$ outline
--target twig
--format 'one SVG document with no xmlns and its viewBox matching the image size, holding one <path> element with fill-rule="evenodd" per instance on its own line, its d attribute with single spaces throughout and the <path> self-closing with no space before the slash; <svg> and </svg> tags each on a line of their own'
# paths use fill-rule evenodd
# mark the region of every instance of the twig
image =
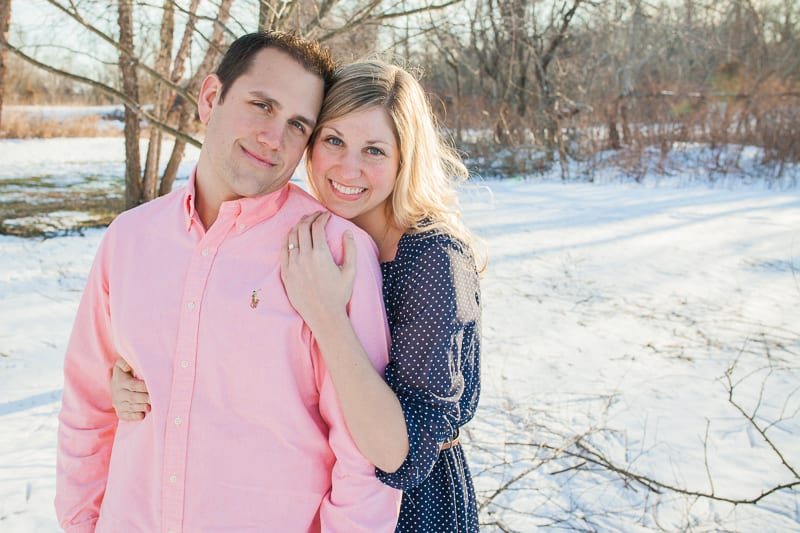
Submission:
<svg viewBox="0 0 800 533">
<path fill-rule="evenodd" d="M 750 498 L 737 498 L 722 496 L 713 491 L 709 492 L 696 491 L 674 485 L 657 480 L 645 475 L 634 472 L 626 468 L 618 466 L 601 454 L 589 448 L 579 438 L 574 444 L 578 448 L 577 452 L 543 443 L 506 443 L 506 445 L 522 445 L 538 447 L 561 453 L 572 458 L 580 459 L 614 473 L 637 483 L 653 493 L 661 494 L 665 491 L 717 501 L 730 503 L 735 505 L 750 504 L 756 504 L 769 495 L 779 491 L 800 486 L 800 477 L 792 481 L 775 485 L 763 491 L 758 495 Z M 540 465 L 535 465 L 502 486 L 503 490 L 535 469 Z M 492 498 L 496 497 L 502 490 L 498 489 Z M 789 468 L 794 474 L 794 469 Z"/>
<path fill-rule="evenodd" d="M 756 408 L 752 415 L 747 413 L 734 399 L 734 386 L 731 380 L 732 366 L 726 374 L 728 382 L 728 400 L 745 418 L 756 431 L 761 435 L 764 440 L 778 457 L 783 465 L 793 474 L 797 481 L 794 482 L 794 485 L 800 483 L 800 475 L 796 469 L 789 463 L 781 452 L 768 436 L 765 429 L 761 427 L 755 419 Z M 762 393 L 764 384 L 762 382 Z"/>
<path fill-rule="evenodd" d="M 712 495 L 715 492 L 713 480 L 710 469 L 708 461 L 708 443 L 710 424 L 710 420 L 706 418 L 706 427 L 705 434 L 703 442 L 704 454 L 704 461 L 706 472 L 711 490 Z"/>
</svg>

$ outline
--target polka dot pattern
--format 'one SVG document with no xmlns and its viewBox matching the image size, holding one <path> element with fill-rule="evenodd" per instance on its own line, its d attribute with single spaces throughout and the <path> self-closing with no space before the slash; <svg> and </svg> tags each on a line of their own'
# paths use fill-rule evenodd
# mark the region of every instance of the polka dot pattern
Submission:
<svg viewBox="0 0 800 533">
<path fill-rule="evenodd" d="M 382 264 L 384 283 L 383 291 L 392 338 L 389 363 L 386 369 L 386 380 L 397 394 L 404 412 L 408 429 L 410 449 L 407 459 L 397 471 L 390 474 L 377 469 L 379 479 L 390 486 L 404 490 L 397 532 L 462 533 L 479 531 L 474 488 L 461 444 L 440 452 L 440 445 L 454 437 L 456 430 L 472 418 L 478 403 L 480 388 L 480 296 L 478 277 L 470 250 L 452 237 L 428 232 L 402 235 L 394 261 Z"/>
</svg>

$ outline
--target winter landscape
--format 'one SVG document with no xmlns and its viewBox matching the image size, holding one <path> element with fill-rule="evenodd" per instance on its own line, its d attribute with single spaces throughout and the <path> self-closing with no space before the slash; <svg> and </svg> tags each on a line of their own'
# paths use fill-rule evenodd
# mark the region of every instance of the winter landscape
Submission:
<svg viewBox="0 0 800 533">
<path fill-rule="evenodd" d="M 483 531 L 697 531 L 778 532 L 800 531 L 800 364 L 800 191 L 797 186 L 800 170 L 792 167 L 783 180 L 760 179 L 752 174 L 699 178 L 709 173 L 692 162 L 699 148 L 687 146 L 673 152 L 670 171 L 648 171 L 638 183 L 601 167 L 591 177 L 564 181 L 555 176 L 473 180 L 460 194 L 466 219 L 487 247 L 490 260 L 482 285 L 484 308 L 483 388 L 480 408 L 463 441 L 477 486 Z M 0 237 L 0 506 L 1 532 L 58 532 L 53 509 L 57 416 L 62 385 L 62 356 L 86 276 L 104 229 L 98 228 L 71 234 L 55 231 L 47 238 Z M 104 187 L 122 178 L 124 153 L 122 137 L 0 141 L 0 181 L 36 176 L 50 187 Z M 198 153 L 188 149 L 176 186 L 184 180 Z M 3 187 L 2 202 L 26 193 L 25 188 Z M 759 154 L 743 149 L 741 168 Z M 63 223 L 81 212 L 56 213 Z"/>
<path fill-rule="evenodd" d="M 127 205 L 137 205 L 184 183 L 196 161 L 204 130 L 196 116 L 200 85 L 235 37 L 254 31 L 287 30 L 318 40 L 341 63 L 376 57 L 405 66 L 421 80 L 439 120 L 476 175 L 459 191 L 464 217 L 484 245 L 490 260 L 482 281 L 483 315 L 481 407 L 461 435 L 476 486 L 482 532 L 573 532 L 800 533 L 800 23 L 800 2 L 785 0 L 416 0 L 412 2 L 369 0 L 113 0 L 0 0 L 0 533 L 59 532 L 54 510 L 57 420 L 62 392 L 64 352 L 90 265 L 108 223 Z"/>
</svg>

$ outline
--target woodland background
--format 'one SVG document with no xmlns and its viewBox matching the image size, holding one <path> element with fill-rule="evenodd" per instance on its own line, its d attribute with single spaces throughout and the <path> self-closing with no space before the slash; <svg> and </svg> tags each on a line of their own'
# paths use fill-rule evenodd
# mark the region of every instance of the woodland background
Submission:
<svg viewBox="0 0 800 533">
<path fill-rule="evenodd" d="M 195 94 L 204 75 L 212 70 L 226 44 L 241 34 L 265 28 L 291 30 L 321 40 L 341 62 L 378 56 L 418 70 L 443 124 L 479 176 L 533 175 L 559 165 L 564 179 L 570 179 L 569 160 L 591 160 L 623 167 L 635 178 L 643 176 L 642 153 L 655 150 L 663 160 L 679 143 L 702 143 L 710 147 L 709 169 L 723 173 L 737 165 L 743 145 L 761 147 L 765 175 L 781 179 L 787 163 L 799 161 L 800 149 L 800 3 L 793 0 L 311 0 L 153 0 L 149 1 L 47 0 L 0 0 L 0 104 L 125 104 L 124 130 L 128 158 L 125 204 L 128 208 L 171 190 L 184 147 L 203 137 L 195 117 Z M 48 126 L 4 113 L 0 133 L 6 137 L 48 136 Z M 12 24 L 14 8 L 38 12 L 34 23 Z M 82 136 L 92 131 L 91 119 L 81 118 L 82 124 L 57 124 Z M 161 139 L 176 138 L 171 153 L 161 153 Z M 144 135 L 151 140 L 142 155 L 136 139 Z"/>
</svg>

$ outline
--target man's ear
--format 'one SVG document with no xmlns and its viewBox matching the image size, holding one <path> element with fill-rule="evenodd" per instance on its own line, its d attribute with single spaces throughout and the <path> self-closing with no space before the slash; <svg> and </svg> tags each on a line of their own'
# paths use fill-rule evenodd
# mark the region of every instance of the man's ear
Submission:
<svg viewBox="0 0 800 533">
<path fill-rule="evenodd" d="M 201 86 L 198 101 L 198 114 L 200 119 L 203 124 L 207 124 L 210 118 L 211 112 L 213 108 L 218 102 L 218 97 L 222 88 L 222 83 L 216 74 L 211 74 L 205 78 Z"/>
</svg>

